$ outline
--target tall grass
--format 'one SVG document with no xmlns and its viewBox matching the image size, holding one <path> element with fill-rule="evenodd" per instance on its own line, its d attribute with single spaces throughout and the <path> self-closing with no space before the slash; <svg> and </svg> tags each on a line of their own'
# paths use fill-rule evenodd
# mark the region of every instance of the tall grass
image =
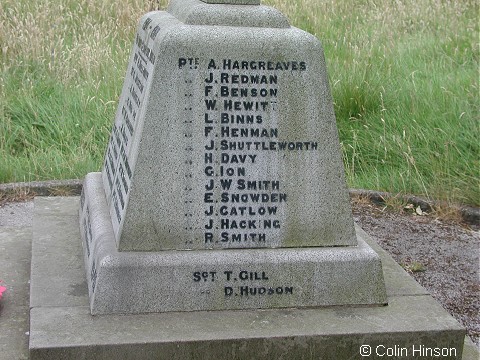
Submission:
<svg viewBox="0 0 480 360">
<path fill-rule="evenodd" d="M 415 194 L 457 202 L 479 205 L 479 154 L 478 22 L 476 1 L 428 0 L 421 1 L 405 0 L 263 0 L 264 4 L 272 5 L 285 13 L 293 25 L 315 34 L 324 44 L 349 186 Z M 0 81 L 0 182 L 83 177 L 85 173 L 99 169 L 113 119 L 138 18 L 147 11 L 165 7 L 167 0 L 129 0 L 121 3 L 111 0 L 3 0 L 0 15 L 1 76 Z"/>
<path fill-rule="evenodd" d="M 120 5 L 117 1 L 106 1 L 38 0 L 34 2 L 23 0 L 3 0 L 0 16 L 1 71 L 0 84 L 0 182 L 27 181 L 42 179 L 78 178 L 90 171 L 99 169 L 113 118 L 137 21 L 142 14 L 157 5 L 151 1 L 129 1 Z"/>
<path fill-rule="evenodd" d="M 478 6 L 476 1 L 426 0 L 365 0 L 361 1 L 315 0 L 267 0 L 269 4 L 276 6 L 288 14 L 294 25 L 314 33 L 322 42 L 325 49 L 349 186 L 403 193 L 420 194 L 427 197 L 474 204 L 480 204 L 479 185 L 480 155 L 478 62 L 479 58 L 478 37 Z"/>
</svg>

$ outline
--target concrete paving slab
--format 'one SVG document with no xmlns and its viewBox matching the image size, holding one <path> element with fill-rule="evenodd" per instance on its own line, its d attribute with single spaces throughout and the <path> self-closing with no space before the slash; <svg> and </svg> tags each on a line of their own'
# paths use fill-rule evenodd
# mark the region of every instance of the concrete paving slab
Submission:
<svg viewBox="0 0 480 360">
<path fill-rule="evenodd" d="M 39 268 L 32 277 L 32 300 L 30 338 L 31 359 L 108 359 L 116 357 L 124 359 L 209 359 L 213 358 L 252 359 L 343 359 L 359 358 L 360 345 L 368 345 L 374 351 L 383 347 L 406 349 L 407 358 L 421 358 L 421 349 L 436 348 L 454 349 L 456 355 L 451 359 L 461 359 L 465 330 L 399 267 L 395 265 L 385 251 L 376 248 L 382 258 L 390 305 L 383 307 L 337 307 L 306 309 L 164 313 L 122 316 L 118 315 L 90 316 L 86 289 L 81 289 L 85 274 L 75 258 L 81 258 L 80 237 L 74 238 L 77 226 L 73 204 L 78 198 L 57 198 L 53 200 L 36 199 L 36 211 L 41 220 L 34 222 L 33 265 L 41 260 L 50 266 Z M 58 295 L 58 303 L 54 306 L 45 306 L 34 297 L 42 298 L 41 289 Z M 50 286 L 39 286 L 36 282 L 58 273 L 67 274 L 65 281 L 52 281 Z M 56 258 L 63 259 L 61 268 L 57 268 Z M 54 226 L 61 226 L 62 231 L 51 231 Z"/>
<path fill-rule="evenodd" d="M 389 306 L 389 316 L 385 316 L 385 309 L 368 307 L 358 309 L 338 308 L 299 310 L 295 309 L 254 311 L 232 311 L 169 313 L 119 316 L 115 315 L 91 317 L 87 307 L 67 308 L 32 309 L 32 339 L 30 344 L 33 359 L 57 359 L 68 354 L 68 358 L 79 358 L 98 359 L 120 357 L 124 359 L 199 359 L 226 358 L 226 354 L 235 359 L 287 359 L 304 358 L 308 354 L 313 354 L 312 359 L 346 359 L 355 358 L 361 345 L 399 347 L 412 349 L 412 343 L 418 346 L 455 348 L 460 357 L 463 330 L 448 316 L 438 316 L 443 310 L 437 306 L 431 306 L 431 299 L 427 296 L 395 298 Z M 405 313 L 411 314 L 417 321 L 413 322 Z"/>
<path fill-rule="evenodd" d="M 82 306 L 88 299 L 87 283 L 83 263 L 83 251 L 81 246 L 78 222 L 78 217 L 72 207 L 68 213 L 69 203 L 65 208 L 65 215 L 59 215 L 51 210 L 58 205 L 58 198 L 49 198 L 44 217 L 35 217 L 34 221 L 35 237 L 36 241 L 32 245 L 32 280 L 30 288 L 30 304 L 32 308 L 44 306 Z M 52 236 L 63 237 L 63 241 L 52 241 Z M 78 197 L 71 201 L 78 205 Z M 51 221 L 45 221 L 47 217 Z"/>
<path fill-rule="evenodd" d="M 0 231 L 0 284 L 8 288 L 0 301 L 0 359 L 28 359 L 28 332 L 29 310 L 29 286 L 31 249 L 32 227 L 26 227 L 22 228 L 1 226 Z"/>
<path fill-rule="evenodd" d="M 0 226 L 11 226 L 18 227 L 31 226 L 33 221 L 33 201 L 26 201 L 24 202 L 8 203 L 0 207 Z"/>
<path fill-rule="evenodd" d="M 462 360 L 479 360 L 480 358 L 480 353 L 478 348 L 468 336 L 466 336 L 465 339 L 463 352 L 462 356 Z"/>
</svg>

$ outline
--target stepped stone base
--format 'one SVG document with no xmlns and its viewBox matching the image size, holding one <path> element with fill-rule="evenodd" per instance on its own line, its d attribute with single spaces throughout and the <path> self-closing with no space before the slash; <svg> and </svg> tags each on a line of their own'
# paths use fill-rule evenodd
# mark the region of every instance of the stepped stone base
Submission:
<svg viewBox="0 0 480 360">
<path fill-rule="evenodd" d="M 357 233 L 359 246 L 261 249 L 241 249 L 190 251 L 118 252 L 102 184 L 101 173 L 89 173 L 85 179 L 80 218 L 80 225 L 85 254 L 85 262 L 92 314 L 165 312 L 170 311 L 220 310 L 243 309 L 305 307 L 355 304 L 384 305 L 387 301 L 380 258 L 365 242 L 363 233 Z"/>
<path fill-rule="evenodd" d="M 326 308 L 173 312 L 133 315 L 91 315 L 78 222 L 79 197 L 36 198 L 32 250 L 30 314 L 30 359 L 102 359 L 111 358 L 134 359 L 251 359 L 255 358 L 268 359 L 345 359 L 360 358 L 360 346 L 369 345 L 372 352 L 370 359 L 385 358 L 380 355 L 388 348 L 398 352 L 397 358 L 422 359 L 425 352 L 437 348 L 450 353 L 449 359 L 461 359 L 465 331 L 438 303 L 360 229 L 356 231 L 382 259 L 388 302 L 388 306 L 334 306 Z"/>
</svg>

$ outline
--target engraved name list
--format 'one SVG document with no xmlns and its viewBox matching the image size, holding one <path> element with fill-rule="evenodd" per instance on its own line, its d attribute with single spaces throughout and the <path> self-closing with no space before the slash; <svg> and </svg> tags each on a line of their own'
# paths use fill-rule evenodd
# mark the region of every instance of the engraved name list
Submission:
<svg viewBox="0 0 480 360">
<path fill-rule="evenodd" d="M 274 247 L 282 233 L 281 229 L 285 219 L 289 196 L 284 185 L 281 172 L 283 152 L 318 152 L 318 142 L 285 138 L 278 127 L 282 82 L 288 81 L 284 74 L 290 75 L 307 71 L 306 61 L 251 61 L 231 59 L 205 59 L 184 57 L 178 59 L 178 69 L 187 69 L 185 83 L 189 86 L 185 96 L 186 123 L 185 134 L 187 141 L 186 149 L 185 229 L 197 234 L 200 229 L 196 228 L 193 203 L 200 200 L 195 198 L 192 181 L 198 181 L 197 176 L 192 176 L 195 161 L 203 163 L 202 174 L 197 174 L 204 185 L 201 199 L 204 205 L 201 223 L 205 248 L 266 247 Z M 200 118 L 196 119 L 191 107 L 196 103 L 192 97 L 193 78 L 202 81 L 201 93 L 203 112 Z M 203 159 L 198 157 L 199 151 L 194 151 L 199 145 L 193 141 L 203 138 Z M 191 235 L 190 242 L 198 241 L 198 237 Z M 201 137 L 193 135 L 193 131 L 201 131 Z M 197 72 L 203 76 L 196 76 L 191 73 Z M 201 122 L 202 126 L 192 125 Z"/>
</svg>

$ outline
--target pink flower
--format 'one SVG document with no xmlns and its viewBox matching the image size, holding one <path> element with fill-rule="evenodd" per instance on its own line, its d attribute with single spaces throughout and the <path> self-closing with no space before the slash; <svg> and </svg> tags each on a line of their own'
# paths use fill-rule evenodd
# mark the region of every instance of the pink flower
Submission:
<svg viewBox="0 0 480 360">
<path fill-rule="evenodd" d="M 0 286 L 0 300 L 2 297 L 3 292 L 7 291 L 6 290 L 6 287 Z"/>
</svg>

